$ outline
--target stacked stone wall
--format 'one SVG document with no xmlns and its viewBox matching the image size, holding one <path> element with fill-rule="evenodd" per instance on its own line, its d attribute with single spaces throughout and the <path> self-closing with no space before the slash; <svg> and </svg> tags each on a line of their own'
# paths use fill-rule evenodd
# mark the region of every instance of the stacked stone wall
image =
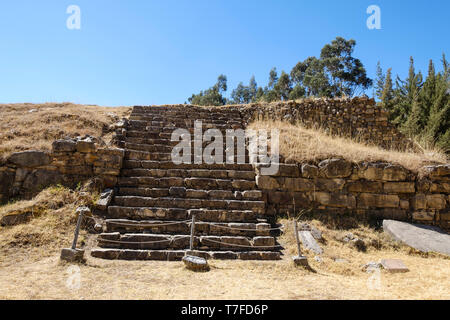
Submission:
<svg viewBox="0 0 450 320">
<path fill-rule="evenodd" d="M 307 99 L 299 101 L 293 101 L 265 104 L 258 103 L 240 106 L 240 110 L 245 123 L 248 124 L 255 120 L 280 120 L 289 122 L 295 124 L 299 122 L 309 128 L 320 128 L 333 135 L 348 137 L 379 146 L 388 149 L 392 148 L 402 150 L 413 147 L 413 143 L 397 130 L 395 126 L 388 121 L 388 112 L 377 105 L 373 99 L 361 97 L 350 99 L 346 98 L 338 99 Z"/>
<path fill-rule="evenodd" d="M 4 203 L 14 198 L 31 198 L 46 187 L 59 184 L 69 187 L 75 187 L 79 184 L 93 177 L 99 178 L 103 187 L 115 187 L 121 169 L 125 150 L 116 148 L 98 147 L 96 143 L 89 138 L 83 139 L 60 140 L 53 142 L 52 152 L 32 151 L 13 153 L 0 168 L 0 202 Z"/>
<path fill-rule="evenodd" d="M 446 229 L 450 229 L 450 164 L 425 167 L 421 175 L 412 172 L 400 166 L 387 163 L 353 163 L 340 159 L 328 159 L 318 163 L 280 164 L 280 169 L 277 175 L 271 176 L 257 175 L 256 181 L 259 188 L 264 192 L 269 212 L 278 215 L 293 213 L 295 206 L 296 214 L 303 209 L 334 215 L 351 213 L 359 216 L 363 219 L 391 219 L 438 225 Z"/>
</svg>

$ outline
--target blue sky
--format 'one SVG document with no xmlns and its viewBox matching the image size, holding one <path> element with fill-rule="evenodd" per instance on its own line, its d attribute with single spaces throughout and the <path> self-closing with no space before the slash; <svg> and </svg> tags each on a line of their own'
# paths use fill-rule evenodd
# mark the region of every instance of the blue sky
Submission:
<svg viewBox="0 0 450 320">
<path fill-rule="evenodd" d="M 376 64 L 379 59 L 384 69 L 392 67 L 394 73 L 404 77 L 407 73 L 410 55 L 415 58 L 417 68 L 426 72 L 429 59 L 433 59 L 439 66 L 442 53 L 450 54 L 450 25 L 448 16 L 450 5 L 448 0 L 417 1 L 413 0 L 344 0 L 340 1 L 264 0 L 70 0 L 2 0 L 0 6 L 0 103 L 31 102 L 71 102 L 112 106 L 184 103 L 190 95 L 213 85 L 220 73 L 227 74 L 230 92 L 241 81 L 247 82 L 254 74 L 259 85 L 266 85 L 269 71 L 272 67 L 289 72 L 297 62 L 313 55 L 318 56 L 322 47 L 338 36 L 356 39 L 357 45 L 354 55 L 362 60 L 370 76 L 374 77 Z M 381 9 L 382 30 L 369 30 L 366 25 L 368 5 L 377 4 Z M 67 7 L 73 4 L 81 8 L 81 30 L 70 30 L 66 28 Z"/>
</svg>

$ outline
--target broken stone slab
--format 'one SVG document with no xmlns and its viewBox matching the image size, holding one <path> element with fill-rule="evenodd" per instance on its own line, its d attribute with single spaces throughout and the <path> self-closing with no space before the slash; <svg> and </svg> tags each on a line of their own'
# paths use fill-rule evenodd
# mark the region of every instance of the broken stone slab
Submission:
<svg viewBox="0 0 450 320">
<path fill-rule="evenodd" d="M 107 190 L 103 191 L 96 203 L 95 205 L 97 209 L 102 211 L 106 211 L 113 199 L 114 195 L 114 190 L 112 189 L 105 189 Z"/>
<path fill-rule="evenodd" d="M 383 220 L 383 231 L 388 234 L 396 240 L 401 242 L 417 250 L 425 253 L 434 252 L 450 255 L 450 235 L 444 231 L 436 227 L 390 220 Z"/>
<path fill-rule="evenodd" d="M 381 259 L 381 264 L 384 269 L 391 273 L 404 273 L 409 272 L 409 270 L 403 262 L 402 260 L 396 259 L 383 259 L 382 261 Z"/>
<path fill-rule="evenodd" d="M 8 159 L 9 162 L 14 164 L 20 167 L 27 167 L 31 168 L 43 166 L 50 164 L 51 160 L 49 155 L 47 153 L 40 151 L 25 151 L 23 152 L 13 153 Z"/>
<path fill-rule="evenodd" d="M 299 231 L 300 240 L 305 248 L 306 249 L 320 255 L 320 254 L 324 253 L 322 249 L 318 244 L 310 231 Z"/>
<path fill-rule="evenodd" d="M 64 248 L 63 250 L 62 248 L 60 259 L 71 263 L 84 263 L 85 261 L 84 256 L 85 250 L 80 249 Z"/>
<path fill-rule="evenodd" d="M 210 270 L 207 260 L 203 258 L 194 256 L 186 255 L 182 260 L 184 263 L 187 269 L 197 272 L 205 272 Z"/>
</svg>

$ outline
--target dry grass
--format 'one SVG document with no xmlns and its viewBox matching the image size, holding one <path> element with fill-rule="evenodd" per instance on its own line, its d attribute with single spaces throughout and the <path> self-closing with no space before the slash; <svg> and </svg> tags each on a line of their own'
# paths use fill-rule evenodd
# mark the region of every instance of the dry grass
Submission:
<svg viewBox="0 0 450 320">
<path fill-rule="evenodd" d="M 28 150 L 32 149 L 37 150 L 50 150 L 53 141 L 61 138 L 88 135 L 98 137 L 102 137 L 106 143 L 110 137 L 104 136 L 102 131 L 103 127 L 109 127 L 109 125 L 121 118 L 126 117 L 131 113 L 131 108 L 127 107 L 119 107 L 115 108 L 83 105 L 77 105 L 69 103 L 62 103 L 60 104 L 50 103 L 44 104 L 14 104 L 0 105 L 0 158 L 4 158 L 13 152 Z"/>
<path fill-rule="evenodd" d="M 0 229 L 0 299 L 450 299 L 450 258 L 431 254 L 427 256 L 415 254 L 408 249 L 388 240 L 385 235 L 361 225 L 349 230 L 336 230 L 319 221 L 310 222 L 322 231 L 326 242 L 320 245 L 325 249 L 321 262 L 314 261 L 314 254 L 307 253 L 313 271 L 296 268 L 292 265 L 291 256 L 296 254 L 294 235 L 289 221 L 282 220 L 287 232 L 280 237 L 280 243 L 285 246 L 283 261 L 210 261 L 212 268 L 208 273 L 193 273 L 186 270 L 180 262 L 107 261 L 89 257 L 86 265 L 80 265 L 81 285 L 79 289 L 71 287 L 73 276 L 69 265 L 59 262 L 60 248 L 70 246 L 75 224 L 74 208 L 80 203 L 80 195 L 73 191 L 73 203 L 65 203 L 61 208 L 49 211 L 27 224 Z M 361 266 L 371 261 L 378 261 L 383 258 L 398 258 L 403 260 L 411 271 L 405 274 L 390 274 L 383 271 L 380 276 L 380 288 L 370 288 L 372 274 L 362 272 Z M 369 243 L 367 253 L 360 252 L 351 246 L 338 240 L 350 232 Z M 80 244 L 86 244 L 88 249 L 95 246 L 95 237 L 82 232 Z M 346 259 L 347 263 L 334 261 L 335 256 Z M 64 194 L 70 191 L 60 190 Z"/>
<path fill-rule="evenodd" d="M 406 152 L 401 152 L 393 150 L 385 150 L 379 147 L 359 142 L 346 138 L 331 136 L 321 130 L 311 129 L 307 129 L 299 125 L 293 125 L 285 122 L 277 121 L 256 121 L 248 127 L 255 130 L 262 129 L 270 130 L 273 129 L 280 129 L 280 154 L 287 159 L 299 161 L 316 161 L 334 157 L 344 158 L 350 161 L 358 162 L 367 161 L 381 161 L 393 163 L 401 165 L 413 171 L 418 171 L 423 166 L 432 164 L 447 163 L 449 160 L 445 154 L 434 150 L 426 150 L 422 153 Z"/>
</svg>

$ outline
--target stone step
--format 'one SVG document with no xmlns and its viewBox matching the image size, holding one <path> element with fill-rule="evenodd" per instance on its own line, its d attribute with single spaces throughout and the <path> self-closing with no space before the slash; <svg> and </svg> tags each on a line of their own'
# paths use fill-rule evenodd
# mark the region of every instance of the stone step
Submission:
<svg viewBox="0 0 450 320">
<path fill-rule="evenodd" d="M 245 260 L 281 260 L 281 253 L 274 251 L 251 251 L 243 252 L 221 251 L 211 251 L 191 252 L 183 250 L 154 250 L 106 249 L 98 248 L 100 249 L 93 249 L 91 252 L 92 257 L 110 260 L 148 260 L 171 261 L 180 261 L 187 253 L 194 255 L 201 256 L 209 260 L 234 260 L 238 259 Z"/>
<path fill-rule="evenodd" d="M 151 197 L 153 198 L 175 196 L 182 198 L 216 199 L 241 200 L 263 200 L 263 195 L 262 191 L 258 190 L 233 191 L 227 190 L 210 190 L 188 189 L 181 187 L 159 188 L 144 188 L 124 187 L 120 187 L 117 193 L 118 196 L 132 196 Z"/>
<path fill-rule="evenodd" d="M 192 169 L 139 169 L 136 168 L 132 169 L 122 169 L 121 177 L 156 177 L 161 178 L 166 177 L 199 178 L 226 179 L 243 180 L 249 180 L 254 181 L 256 175 L 254 171 L 223 170 Z"/>
<path fill-rule="evenodd" d="M 145 221 L 139 221 L 124 219 L 106 219 L 106 232 L 111 233 L 118 232 L 122 234 L 129 233 L 141 233 L 164 234 L 178 234 L 189 235 L 191 231 L 191 221 L 163 221 L 159 220 Z M 269 236 L 276 233 L 271 231 L 271 225 L 267 223 L 220 223 L 196 222 L 195 227 L 195 235 L 200 236 L 205 236 L 209 235 L 216 236 L 244 236 L 248 237 L 265 236 Z"/>
<path fill-rule="evenodd" d="M 173 197 L 161 198 L 142 197 L 134 196 L 116 196 L 114 200 L 115 205 L 125 207 L 140 207 L 145 208 L 149 207 L 172 208 L 199 209 L 207 208 L 208 209 L 242 210 L 250 210 L 263 215 L 265 211 L 265 201 L 233 200 L 204 199 L 186 198 L 171 198 Z"/>
<path fill-rule="evenodd" d="M 157 161 L 172 161 L 172 154 L 170 153 L 148 152 L 147 151 L 133 150 L 125 149 L 125 155 L 124 159 L 129 160 L 136 160 Z M 248 154 L 246 154 L 242 162 L 249 163 L 250 159 Z M 226 157 L 226 153 L 225 150 L 220 158 L 224 161 L 229 160 Z M 195 154 L 191 152 L 191 160 L 193 163 Z M 236 153 L 233 158 L 234 162 L 238 160 Z"/>
<path fill-rule="evenodd" d="M 209 110 L 196 110 L 191 108 L 179 109 L 164 110 L 160 109 L 140 109 L 134 108 L 131 116 L 134 117 L 139 116 L 143 116 L 155 118 L 162 117 L 169 118 L 173 118 L 180 117 L 178 118 L 201 119 L 224 119 L 224 120 L 232 118 L 233 119 L 240 119 L 241 117 L 240 112 L 236 110 L 228 110 L 228 112 L 224 110 L 217 111 Z"/>
<path fill-rule="evenodd" d="M 98 235 L 98 245 L 102 248 L 130 249 L 139 250 L 163 250 L 167 249 L 176 250 L 187 250 L 190 246 L 190 235 L 183 234 L 173 235 L 160 234 L 130 233 L 122 234 L 117 232 L 113 233 L 106 233 Z M 203 251 L 215 250 L 219 251 L 277 251 L 278 247 L 274 237 L 268 236 L 249 237 L 239 236 L 193 236 L 193 245 L 196 250 Z"/>
<path fill-rule="evenodd" d="M 139 144 L 135 143 L 125 142 L 124 148 L 128 150 L 144 151 L 148 152 L 163 153 L 171 153 L 173 149 L 173 145 L 161 144 Z"/>
<path fill-rule="evenodd" d="M 176 127 L 181 128 L 188 127 L 192 127 L 195 125 L 195 121 L 199 121 L 197 119 L 181 117 L 177 118 L 172 117 L 168 118 L 163 117 L 159 120 L 155 120 L 155 117 L 144 115 L 133 115 L 130 117 L 130 121 L 141 121 L 145 122 L 147 126 L 162 127 Z M 229 125 L 231 129 L 231 127 L 235 125 L 242 126 L 242 119 L 238 118 L 233 119 L 222 120 L 212 119 L 207 119 L 207 122 L 201 122 L 208 124 Z"/>
<path fill-rule="evenodd" d="M 233 121 L 231 124 L 226 121 L 210 120 L 202 120 L 198 119 L 200 120 L 186 121 L 182 123 L 179 121 L 175 121 L 164 124 L 163 122 L 157 121 L 131 120 L 129 122 L 129 128 L 133 128 L 130 130 L 145 130 L 149 132 L 172 132 L 176 129 L 184 129 L 194 133 L 195 121 L 201 121 L 202 125 L 202 130 L 205 131 L 209 129 L 218 129 L 222 131 L 230 129 L 243 129 L 243 126 L 241 122 Z"/>
<path fill-rule="evenodd" d="M 166 143 L 158 144 L 154 144 L 142 143 L 144 144 L 136 143 L 124 142 L 123 148 L 132 151 L 139 151 L 161 153 L 171 153 L 175 147 L 180 143 L 178 142 L 167 141 Z M 230 147 L 230 150 L 233 150 L 233 154 L 237 156 L 238 149 L 237 145 L 232 146 L 234 147 Z M 192 141 L 190 150 L 192 155 L 194 155 L 196 146 Z M 224 143 L 222 150 L 224 157 L 228 149 L 227 145 Z M 208 142 L 204 141 L 199 147 L 204 148 L 212 142 Z M 244 153 L 247 157 L 248 160 L 248 150 L 246 146 L 244 146 Z M 204 149 L 201 149 L 200 153 L 203 153 Z"/>
<path fill-rule="evenodd" d="M 141 221 L 156 219 L 164 221 L 171 221 L 176 220 L 181 221 L 190 220 L 190 218 L 194 213 L 199 221 L 208 222 L 231 222 L 254 223 L 258 222 L 266 216 L 250 210 L 221 210 L 199 209 L 191 209 L 168 207 L 138 207 L 110 206 L 108 209 L 108 219 L 129 219 Z"/>
<path fill-rule="evenodd" d="M 226 190 L 241 191 L 257 189 L 255 181 L 246 180 L 228 179 L 197 178 L 167 177 L 160 178 L 156 177 L 119 177 L 117 186 L 122 187 L 135 187 L 158 188 L 183 187 L 189 189 L 212 190 Z"/>
<path fill-rule="evenodd" d="M 156 169 L 197 169 L 220 170 L 231 170 L 250 171 L 254 170 L 253 165 L 248 163 L 242 164 L 226 164 L 228 163 L 220 164 L 205 164 L 207 163 L 197 164 L 194 163 L 190 164 L 183 164 L 177 165 L 170 161 L 159 161 L 137 160 L 124 160 L 123 168 L 129 169 L 133 168 Z"/>
</svg>

